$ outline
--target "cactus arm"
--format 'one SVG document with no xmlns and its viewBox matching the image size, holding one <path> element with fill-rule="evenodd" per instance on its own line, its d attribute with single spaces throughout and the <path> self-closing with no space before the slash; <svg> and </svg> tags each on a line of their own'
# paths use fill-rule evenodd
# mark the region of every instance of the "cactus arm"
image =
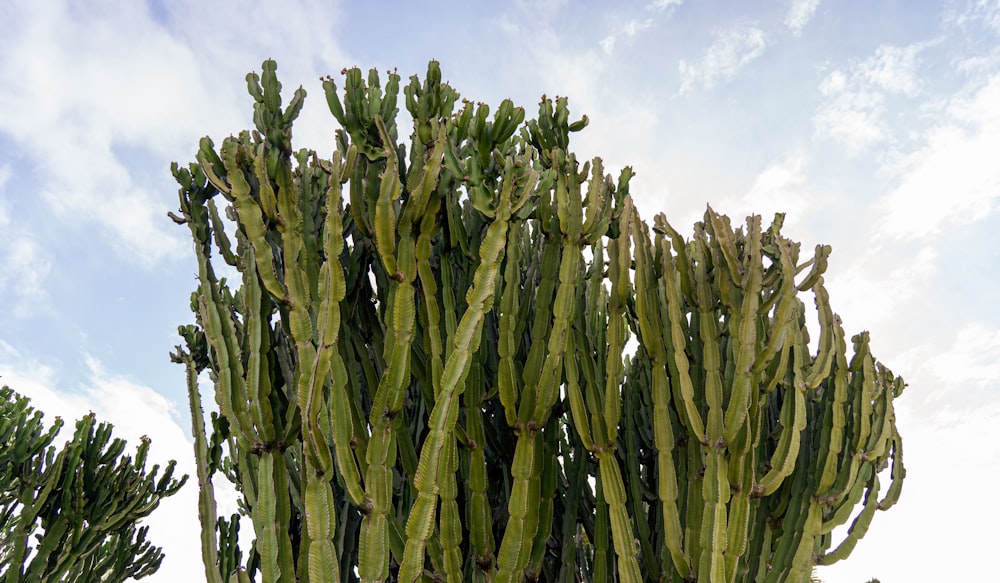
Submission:
<svg viewBox="0 0 1000 583">
<path fill-rule="evenodd" d="M 609 508 L 603 487 L 604 473 L 599 471 L 596 477 L 596 499 L 595 503 L 596 512 L 593 541 L 593 563 L 591 571 L 593 583 L 606 583 L 614 580 L 613 571 L 613 563 L 610 559 L 609 553 L 611 552 L 613 544 L 608 540 L 610 527 Z"/>
<path fill-rule="evenodd" d="M 278 524 L 278 518 L 275 469 L 275 456 L 269 452 L 260 457 L 258 480 L 260 487 L 257 503 L 254 508 L 255 528 L 257 535 L 257 549 L 261 556 L 261 572 L 263 580 L 268 583 L 281 581 L 283 571 L 286 578 L 294 571 L 290 565 L 283 565 L 279 563 L 279 532 L 285 528 L 283 524 Z"/>
<path fill-rule="evenodd" d="M 604 381 L 604 397 L 603 410 L 607 433 L 607 445 L 612 446 L 615 441 L 621 413 L 620 383 L 623 366 L 622 361 L 625 339 L 625 306 L 630 287 L 628 272 L 631 261 L 628 236 L 631 231 L 631 223 L 634 219 L 634 209 L 631 197 L 626 195 L 621 214 L 620 237 L 609 242 L 609 277 L 611 281 L 611 289 L 608 314 L 607 358 Z"/>
<path fill-rule="evenodd" d="M 431 370 L 431 381 L 434 395 L 440 390 L 440 379 L 443 367 L 443 347 L 440 330 L 440 314 L 437 283 L 431 268 L 430 261 L 432 246 L 430 241 L 439 228 L 436 222 L 436 218 L 441 202 L 441 198 L 435 194 L 425 208 L 425 213 L 421 222 L 415 251 L 417 262 L 417 270 L 427 321 L 426 331 L 427 339 L 430 348 Z"/>
<path fill-rule="evenodd" d="M 270 377 L 266 355 L 269 345 L 268 338 L 270 331 L 268 324 L 269 314 L 265 315 L 265 310 L 269 311 L 270 300 L 263 298 L 253 262 L 248 261 L 244 287 L 244 300 L 248 313 L 244 323 L 244 329 L 249 331 L 249 344 L 247 348 L 247 363 L 245 371 L 245 382 L 252 419 L 259 435 L 259 440 L 266 444 L 276 441 L 276 431 L 273 412 L 271 408 L 269 399 L 271 391 Z"/>
<path fill-rule="evenodd" d="M 822 507 L 810 497 L 805 499 L 803 503 L 808 505 L 804 523 L 797 532 L 801 535 L 790 562 L 790 567 L 788 571 L 788 580 L 807 580 L 814 565 L 815 558 L 814 553 L 814 541 L 822 523 Z"/>
<path fill-rule="evenodd" d="M 725 555 L 728 543 L 727 528 L 727 505 L 730 495 L 730 488 L 723 450 L 712 447 L 707 453 L 704 477 L 702 483 L 702 497 L 704 504 L 701 523 L 700 540 L 702 551 L 699 566 L 699 579 L 707 581 L 721 581 L 725 579 Z"/>
<path fill-rule="evenodd" d="M 383 121 L 378 117 L 376 122 L 386 150 L 386 165 L 382 175 L 378 198 L 375 207 L 375 239 L 377 249 L 387 272 L 391 275 L 395 274 L 397 270 L 395 253 L 396 239 L 396 216 L 392 207 L 394 202 L 399 198 L 402 188 L 399 178 L 398 164 L 393 149 L 392 142 L 386 140 L 387 130 Z"/>
<path fill-rule="evenodd" d="M 214 240 L 218 248 L 226 263 L 234 267 L 238 265 L 238 260 L 231 248 L 231 243 L 224 229 L 222 220 L 218 212 L 214 199 L 208 199 L 206 202 L 209 214 L 211 228 Z"/>
<path fill-rule="evenodd" d="M 831 565 L 849 556 L 858 542 L 867 532 L 874 514 L 878 507 L 878 499 L 879 483 L 878 476 L 874 475 L 872 479 L 873 483 L 867 490 L 864 507 L 852 523 L 845 538 L 833 551 L 822 555 L 816 560 L 816 565 Z"/>
<path fill-rule="evenodd" d="M 575 283 L 579 278 L 581 251 L 579 244 L 582 228 L 582 214 L 580 190 L 575 169 L 575 157 L 564 158 L 563 153 L 553 153 L 565 168 L 559 174 L 556 187 L 557 214 L 559 218 L 563 243 L 558 275 L 559 279 L 553 307 L 553 319 L 545 358 L 537 383 L 537 397 L 532 418 L 539 426 L 544 425 L 551 409 L 558 397 L 558 386 L 562 378 L 562 363 L 571 316 L 574 312 L 576 291 Z"/>
<path fill-rule="evenodd" d="M 196 155 L 196 159 L 210 184 L 225 196 L 231 197 L 231 186 L 224 180 L 220 177 L 226 176 L 226 170 L 222 160 L 217 153 L 213 142 L 210 138 L 206 136 L 199 141 L 199 150 Z"/>
<path fill-rule="evenodd" d="M 519 297 L 518 290 L 520 286 L 519 267 L 521 251 L 520 237 L 512 234 L 507 240 L 506 263 L 503 280 L 504 286 L 500 304 L 498 350 L 499 364 L 497 383 L 499 387 L 499 395 L 508 425 L 512 427 L 517 423 L 517 405 L 519 393 L 519 376 L 515 370 L 514 359 L 519 342 L 514 330 L 515 319 L 519 308 Z"/>
<path fill-rule="evenodd" d="M 778 291 L 772 292 L 771 300 L 777 302 L 772 330 L 766 346 L 757 355 L 753 364 L 753 371 L 757 373 L 765 369 L 777 353 L 785 346 L 794 307 L 799 302 L 795 296 L 794 267 L 790 256 L 791 252 L 786 240 L 778 238 L 775 244 L 779 254 L 777 264 L 781 266 L 780 273 L 782 284 Z M 784 374 L 784 364 L 778 367 L 779 377 Z M 770 301 L 761 306 L 761 310 L 766 310 L 771 303 Z"/>
<path fill-rule="evenodd" d="M 307 556 L 307 569 L 310 583 L 332 582 L 339 578 L 340 567 L 338 557 L 334 543 L 336 519 L 336 511 L 332 490 L 330 486 L 331 473 L 319 474 L 314 468 L 307 467 L 305 490 L 306 528 L 309 541 L 308 552 L 299 556 Z"/>
<path fill-rule="evenodd" d="M 524 391 L 521 395 L 517 420 L 514 427 L 518 434 L 511 474 L 512 484 L 508 507 L 508 520 L 500 546 L 497 561 L 498 569 L 497 580 L 506 583 L 523 578 L 529 561 L 538 525 L 538 510 L 543 449 L 539 435 L 556 391 L 556 374 L 561 374 L 560 352 L 566 348 L 561 338 L 553 342 L 553 335 L 564 335 L 571 310 L 564 309 L 572 297 L 566 294 L 560 295 L 553 273 L 561 273 L 560 246 L 567 263 L 571 261 L 565 242 L 561 245 L 554 241 L 548 241 L 543 254 L 541 273 L 542 280 L 537 289 L 535 303 L 535 315 L 531 330 L 532 342 L 523 371 Z M 566 188 L 564 173 L 560 172 L 556 189 L 557 205 L 561 190 Z M 557 314 L 553 322 L 552 314 L 554 302 Z"/>
<path fill-rule="evenodd" d="M 718 286 L 712 286 L 708 279 L 708 244 L 703 233 L 700 237 L 696 237 L 694 248 L 695 268 L 695 278 L 697 293 L 698 328 L 701 344 L 704 397 L 708 407 L 706 429 L 707 446 L 716 448 L 723 436 L 724 428 L 723 390 L 720 371 L 721 359 L 719 344 L 718 319 L 715 312 L 715 300 L 712 290 Z"/>
<path fill-rule="evenodd" d="M 526 572 L 526 576 L 540 577 L 543 559 L 548 552 L 548 542 L 553 529 L 554 501 L 557 485 L 557 464 L 558 436 L 554 423 L 550 422 L 544 433 L 542 442 L 543 448 L 542 467 L 540 477 L 538 511 L 538 522 L 531 548 L 531 554 Z"/>
<path fill-rule="evenodd" d="M 737 570 L 746 560 L 745 555 L 750 537 L 751 516 L 755 513 L 751 503 L 751 484 L 730 481 L 732 492 L 729 503 L 727 520 L 726 567 L 726 581 L 733 581 Z M 748 476 L 752 476 L 752 465 L 753 457 L 749 455 L 743 455 L 743 473 Z"/>
<path fill-rule="evenodd" d="M 798 291 L 804 291 L 813 287 L 827 268 L 828 263 L 828 259 L 832 249 L 829 245 L 817 245 L 813 259 L 799 266 L 799 268 L 795 271 L 799 272 L 807 266 L 811 266 L 810 272 L 807 275 L 797 287 Z"/>
<path fill-rule="evenodd" d="M 604 499 L 607 504 L 615 551 L 618 561 L 619 580 L 625 583 L 637 583 L 643 581 L 637 559 L 636 547 L 631 522 L 625 503 L 626 495 L 622 477 L 617 460 L 612 451 L 605 451 L 597 454 L 600 472 L 602 479 Z"/>
<path fill-rule="evenodd" d="M 820 473 L 816 490 L 818 496 L 823 497 L 830 495 L 830 490 L 837 476 L 837 464 L 843 450 L 844 434 L 846 419 L 844 408 L 847 400 L 848 384 L 848 373 L 846 355 L 846 346 L 843 329 L 838 319 L 834 322 L 835 350 L 835 357 L 833 367 L 833 398 L 827 413 L 829 420 L 825 425 L 819 450 L 827 452 L 824 461 L 820 468 Z"/>
<path fill-rule="evenodd" d="M 795 363 L 793 381 L 785 390 L 781 412 L 781 420 L 782 430 L 774 453 L 769 462 L 771 468 L 754 486 L 754 494 L 760 496 L 771 495 L 791 473 L 794 468 L 800 444 L 801 433 L 806 424 L 806 409 L 801 368 L 802 353 L 801 330 L 797 329 L 793 332 L 794 356 Z"/>
<path fill-rule="evenodd" d="M 664 542 L 669 552 L 675 570 L 684 578 L 690 574 L 690 560 L 683 554 L 683 533 L 677 503 L 678 495 L 677 474 L 673 459 L 674 437 L 672 423 L 669 416 L 670 384 L 667 374 L 667 352 L 663 341 L 664 329 L 657 302 L 657 288 L 655 283 L 648 234 L 640 220 L 634 220 L 632 234 L 635 247 L 635 277 L 636 311 L 639 329 L 639 339 L 651 361 L 651 391 L 653 403 L 653 425 L 655 446 L 657 451 L 657 491 L 664 523 L 663 528 Z M 663 572 L 669 572 L 664 564 Z"/>
<path fill-rule="evenodd" d="M 462 540 L 462 527 L 456 500 L 458 489 L 456 474 L 458 470 L 458 454 L 454 434 L 446 440 L 442 453 L 442 461 L 439 467 L 438 481 L 439 485 L 440 511 L 438 532 L 443 554 L 443 570 L 448 581 L 456 583 L 462 581 L 462 559 L 460 547 Z"/>
<path fill-rule="evenodd" d="M 723 438 L 726 443 L 734 442 L 737 434 L 743 427 L 749 411 L 750 391 L 757 389 L 753 382 L 754 375 L 752 370 L 757 341 L 756 332 L 756 320 L 762 283 L 761 252 L 761 229 L 759 216 L 748 217 L 749 250 L 741 267 L 746 281 L 743 291 L 743 301 L 737 316 L 739 320 L 738 331 L 734 336 L 735 369 L 729 401 L 724 420 L 725 431 Z"/>
<path fill-rule="evenodd" d="M 532 323 L 530 335 L 532 340 L 522 373 L 524 391 L 520 396 L 518 414 L 518 422 L 524 426 L 530 421 L 535 411 L 537 392 L 526 389 L 530 387 L 537 387 L 541 374 L 547 346 L 546 339 L 550 337 L 552 306 L 556 292 L 556 276 L 559 272 L 560 261 L 559 244 L 554 241 L 548 241 L 545 245 L 541 262 L 541 280 L 537 288 L 534 303 L 535 316 Z M 547 227 L 541 227 L 548 234 Z"/>
<path fill-rule="evenodd" d="M 279 214 L 277 196 L 272 184 L 272 177 L 269 173 L 268 168 L 268 158 L 271 150 L 267 149 L 267 144 L 261 143 L 257 146 L 253 162 L 253 169 L 258 182 L 260 207 L 265 218 L 270 221 L 278 221 Z M 285 220 L 283 216 L 281 220 Z"/>
<path fill-rule="evenodd" d="M 362 524 L 363 536 L 360 547 L 359 572 L 363 581 L 382 581 L 388 576 L 389 562 L 389 539 L 386 516 L 391 506 L 392 468 L 396 461 L 397 447 L 392 422 L 402 406 L 403 393 L 409 382 L 411 345 L 414 331 L 416 312 L 414 282 L 416 275 L 416 258 L 411 229 L 412 221 L 400 220 L 400 239 L 397 246 L 395 232 L 380 234 L 380 229 L 395 228 L 395 221 L 391 206 L 402 190 L 392 141 L 380 117 L 375 119 L 386 150 L 387 165 L 382 177 L 379 202 L 376 207 L 376 241 L 385 269 L 393 278 L 392 290 L 390 298 L 392 336 L 386 339 L 387 362 L 374 399 L 371 412 L 372 435 L 367 450 L 366 503 L 372 505 Z"/>
<path fill-rule="evenodd" d="M 438 494 L 437 472 L 446 435 L 453 430 L 456 420 L 455 399 L 460 380 L 467 372 L 471 353 L 478 348 L 478 338 L 474 338 L 475 330 L 479 327 L 495 289 L 495 283 L 507 237 L 511 193 L 514 189 L 510 178 L 504 185 L 505 192 L 495 219 L 490 225 L 480 247 L 480 263 L 476 270 L 467 298 L 467 308 L 455 331 L 453 344 L 442 374 L 441 391 L 434 405 L 428 425 L 429 432 L 420 453 L 420 460 L 414 482 L 419 494 L 412 508 L 406 527 L 407 541 L 400 569 L 399 579 L 408 583 L 416 580 L 422 571 L 426 542 L 430 535 L 433 516 Z"/>
<path fill-rule="evenodd" d="M 823 284 L 823 276 L 818 276 L 813 285 L 816 306 L 819 313 L 820 331 L 820 338 L 817 355 L 804 381 L 807 387 L 811 389 L 818 387 L 823 380 L 829 376 L 830 368 L 834 359 L 834 354 L 836 347 L 834 324 L 835 317 L 830 306 L 829 296 Z"/>
<path fill-rule="evenodd" d="M 332 376 L 335 385 L 330 392 L 345 393 L 343 363 L 340 359 L 338 342 L 341 322 L 340 303 L 345 297 L 346 284 L 339 258 L 344 245 L 340 215 L 341 185 L 340 179 L 341 161 L 338 153 L 334 159 L 327 193 L 325 235 L 323 243 L 326 260 L 320 268 L 318 330 L 319 349 L 313 360 L 306 382 L 300 386 L 300 401 L 303 389 L 309 392 L 304 403 L 300 403 L 302 413 L 306 454 L 304 478 L 306 526 L 308 545 L 299 556 L 307 556 L 307 571 L 312 583 L 333 581 L 340 571 L 339 562 L 333 542 L 335 534 L 336 512 L 331 481 L 334 475 L 329 447 L 320 424 L 324 406 L 323 389 L 327 375 L 334 369 Z M 350 421 L 350 408 L 345 406 L 343 410 L 332 415 L 331 426 L 339 424 L 340 438 L 344 441 L 344 432 Z M 356 482 L 352 484 L 353 455 L 347 450 L 338 462 L 346 471 L 345 482 L 359 490 Z M 299 354 L 307 353 L 312 344 L 308 340 L 300 344 Z"/>
<path fill-rule="evenodd" d="M 835 528 L 845 523 L 850 517 L 856 503 L 860 501 L 865 489 L 865 485 L 872 473 L 870 465 L 861 461 L 863 454 L 859 452 L 849 457 L 850 461 L 838 476 L 837 481 L 833 488 L 834 493 L 827 497 L 824 502 L 831 507 L 820 531 L 823 534 L 829 533 Z"/>
<path fill-rule="evenodd" d="M 245 232 L 247 239 L 254 249 L 253 257 L 257 265 L 258 274 L 265 287 L 273 296 L 281 301 L 285 296 L 284 286 L 280 283 L 275 272 L 273 256 L 270 246 L 265 239 L 266 228 L 261 215 L 261 209 L 251 196 L 251 188 L 237 160 L 238 152 L 242 144 L 233 138 L 227 138 L 222 147 L 222 156 L 228 173 L 227 177 L 232 187 L 235 208 L 241 225 Z"/>
<path fill-rule="evenodd" d="M 902 440 L 897 430 L 893 432 L 891 456 L 892 455 L 891 481 L 885 497 L 879 501 L 879 510 L 886 511 L 898 501 L 906 473 L 905 467 L 903 461 L 903 455 Z"/>
<path fill-rule="evenodd" d="M 680 292 L 688 302 L 693 303 L 695 294 L 694 289 L 693 272 L 687 246 L 682 236 L 669 223 L 664 214 L 660 213 L 655 218 L 655 223 L 660 230 L 670 238 L 670 242 L 677 255 L 676 264 L 676 272 L 679 276 Z M 671 267 L 671 272 L 675 269 Z"/>
<path fill-rule="evenodd" d="M 663 279 L 670 334 L 668 358 L 672 359 L 677 375 L 674 390 L 679 397 L 684 424 L 698 442 L 705 443 L 706 438 L 703 420 L 695 402 L 695 392 L 689 369 L 688 357 L 685 351 L 687 343 L 682 323 L 685 319 L 681 311 L 681 296 L 676 283 L 678 270 L 665 241 L 662 256 Z M 684 270 L 681 270 L 680 280 L 684 281 Z M 682 255 L 678 248 L 678 261 Z M 686 251 L 683 255 L 686 258 Z"/>
<path fill-rule="evenodd" d="M 209 461 L 209 454 L 200 392 L 198 386 L 198 371 L 194 355 L 197 338 L 191 330 L 182 327 L 181 332 L 188 332 L 188 351 L 183 350 L 179 345 L 174 356 L 185 364 L 186 378 L 191 414 L 196 469 L 199 488 L 198 501 L 199 518 L 201 526 L 202 561 L 205 569 L 206 582 L 211 583 L 222 583 L 222 575 L 219 569 L 218 542 L 216 536 L 217 511 Z"/>
<path fill-rule="evenodd" d="M 510 583 L 522 580 L 524 568 L 527 564 L 538 518 L 536 512 L 540 493 L 536 470 L 540 460 L 539 444 L 540 436 L 535 432 L 524 432 L 517 441 L 511 472 L 512 484 L 510 500 L 508 504 L 509 517 L 499 551 L 497 561 L 499 569 L 496 580 L 501 583 Z"/>
<path fill-rule="evenodd" d="M 364 494 L 360 484 L 360 472 L 357 458 L 351 444 L 355 437 L 353 416 L 348 384 L 347 370 L 340 352 L 335 352 L 333 356 L 332 369 L 330 420 L 336 452 L 336 460 L 340 475 L 344 481 L 346 491 L 351 503 L 358 507 L 363 504 Z"/>
<path fill-rule="evenodd" d="M 578 543 L 580 539 L 577 535 L 580 529 L 577 518 L 577 509 L 581 506 L 581 502 L 584 495 L 584 488 L 590 488 L 586 482 L 585 465 L 589 453 L 577 446 L 569 445 L 562 450 L 571 461 L 566 467 L 567 473 L 567 482 L 564 512 L 562 516 L 562 529 L 560 563 L 558 578 L 559 583 L 569 583 L 577 580 Z M 567 438 L 570 444 L 574 444 L 573 436 L 568 431 Z"/>
<path fill-rule="evenodd" d="M 624 409 L 623 422 L 624 440 L 623 447 L 628 507 L 635 519 L 635 527 L 644 578 L 658 580 L 662 574 L 657 555 L 666 553 L 658 553 L 659 545 L 653 541 L 649 517 L 658 515 L 655 505 L 645 503 L 646 486 L 640 468 L 641 446 L 648 446 L 648 441 L 641 433 L 645 428 L 639 429 L 642 422 L 640 415 L 644 388 L 649 386 L 649 361 L 641 351 L 630 361 L 626 378 L 627 385 L 623 390 Z"/>
<path fill-rule="evenodd" d="M 488 491 L 488 480 L 486 455 L 487 439 L 483 423 L 482 405 L 483 401 L 483 389 L 485 376 L 481 367 L 473 367 L 470 371 L 470 380 L 467 384 L 464 396 L 466 407 L 466 430 L 468 434 L 469 464 L 467 519 L 470 543 L 473 554 L 475 577 L 489 580 L 493 572 L 495 560 L 495 543 L 492 532 L 493 519 Z"/>
<path fill-rule="evenodd" d="M 566 342 L 566 349 L 567 357 L 564 362 L 564 368 L 566 376 L 566 391 L 574 426 L 584 448 L 588 451 L 593 450 L 593 441 L 591 435 L 586 406 L 579 382 L 579 375 L 578 360 L 580 356 L 577 351 L 575 338 L 579 331 L 567 335 Z"/>
<path fill-rule="evenodd" d="M 219 385 L 216 395 L 221 412 L 229 419 L 234 429 L 233 434 L 240 446 L 249 450 L 252 440 L 256 439 L 251 419 L 246 409 L 245 390 L 238 346 L 234 341 L 235 329 L 228 313 L 224 313 L 220 287 L 210 263 L 205 255 L 199 254 L 199 278 L 201 282 L 201 291 L 198 295 L 199 312 L 207 340 L 218 362 L 216 370 Z"/>
</svg>

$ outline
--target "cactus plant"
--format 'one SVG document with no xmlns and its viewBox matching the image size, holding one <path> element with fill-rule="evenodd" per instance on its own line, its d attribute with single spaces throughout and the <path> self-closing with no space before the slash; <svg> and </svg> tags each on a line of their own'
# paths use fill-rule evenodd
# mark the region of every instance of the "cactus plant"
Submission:
<svg viewBox="0 0 1000 583">
<path fill-rule="evenodd" d="M 642 221 L 629 193 L 630 167 L 612 179 L 599 158 L 580 163 L 568 147 L 570 134 L 587 126 L 587 117 L 571 122 L 566 98 L 542 98 L 536 120 L 506 99 L 496 110 L 461 99 L 432 61 L 423 81 L 413 76 L 402 92 L 413 126 L 407 146 L 398 142 L 399 75 L 345 70 L 343 92 L 329 76 L 323 82 L 327 104 L 340 125 L 332 158 L 292 148 L 292 125 L 306 95 L 300 87 L 284 108 L 274 61 L 265 61 L 261 75 L 248 74 L 255 128 L 221 142 L 202 139 L 194 164 L 173 167 L 181 206 L 173 220 L 191 229 L 200 282 L 190 301 L 197 322 L 179 329 L 185 341 L 172 356 L 187 367 L 198 471 L 204 564 L 208 581 L 440 581 L 808 581 L 813 567 L 846 558 L 876 513 L 895 503 L 905 474 L 893 406 L 904 382 L 872 357 L 866 332 L 852 337 L 853 357 L 823 283 L 830 247 L 818 245 L 811 259 L 781 233 L 783 214 L 766 226 L 754 215 L 741 227 L 709 208 L 687 240 L 659 214 L 650 226 Z M 233 519 L 218 518 L 212 492 L 216 473 L 233 482 L 242 493 L 241 514 L 254 525 L 254 541 L 240 546 Z M 217 410 L 206 424 L 197 379 L 203 370 L 211 377 Z M 830 535 L 864 499 L 863 509 L 838 547 Z M 809 331 L 801 293 L 813 294 L 821 326 Z M 219 276 L 223 268 L 240 273 L 236 283 Z M 809 332 L 820 335 L 815 353 L 809 350 Z M 892 463 L 888 490 L 880 481 Z"/>
<path fill-rule="evenodd" d="M 74 434 L 59 450 L 52 444 L 63 424 L 59 418 L 46 430 L 40 413 L 26 399 L 5 386 L 0 389 L 0 581 L 7 583 L 34 582 L 121 582 L 131 578 L 138 579 L 156 572 L 164 556 L 162 550 L 146 539 L 148 528 L 137 523 L 157 508 L 161 499 L 173 495 L 188 478 L 173 479 L 175 462 L 171 461 L 160 476 L 157 464 L 147 474 L 145 467 L 150 441 L 144 437 L 134 456 L 122 455 L 126 446 L 125 440 L 111 438 L 112 425 L 97 422 L 91 413 L 77 422 Z"/>
</svg>

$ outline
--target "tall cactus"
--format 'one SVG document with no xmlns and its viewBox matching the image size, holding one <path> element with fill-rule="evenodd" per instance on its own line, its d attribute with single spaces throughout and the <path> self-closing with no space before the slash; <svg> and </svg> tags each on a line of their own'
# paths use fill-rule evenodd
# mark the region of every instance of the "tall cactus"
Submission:
<svg viewBox="0 0 1000 583">
<path fill-rule="evenodd" d="M 569 135 L 586 127 L 587 117 L 571 123 L 566 100 L 542 98 L 537 119 L 525 122 L 524 110 L 505 100 L 491 116 L 489 106 L 461 100 L 432 61 L 423 82 L 414 75 L 402 91 L 413 125 L 408 147 L 397 142 L 399 76 L 346 70 L 343 93 L 331 77 L 323 81 L 327 104 L 340 125 L 331 159 L 291 147 L 291 127 L 306 94 L 300 87 L 284 108 L 274 62 L 264 62 L 262 75 L 248 74 L 256 128 L 215 144 L 204 137 L 194 164 L 172 167 L 180 186 L 178 223 L 187 225 L 194 239 L 200 284 L 191 301 L 197 324 L 180 328 L 185 343 L 173 356 L 187 367 L 199 480 L 203 556 L 209 581 L 354 581 L 808 581 L 813 567 L 843 559 L 864 534 L 874 513 L 895 503 L 905 474 L 892 403 L 905 384 L 871 356 L 867 333 L 854 336 L 852 357 L 822 281 L 831 248 L 818 245 L 812 259 L 800 258 L 800 245 L 781 236 L 782 214 L 766 228 L 756 215 L 737 228 L 710 208 L 687 240 L 659 214 L 650 227 L 641 220 L 629 194 L 630 168 L 613 180 L 599 158 L 581 164 L 569 149 Z M 253 522 L 254 542 L 240 547 L 235 519 L 218 518 L 211 484 L 219 472 L 242 492 L 241 514 Z M 818 349 L 811 353 L 801 293 L 812 292 L 820 319 Z M 206 424 L 197 379 L 205 369 L 213 382 L 217 411 Z M 831 531 L 848 520 L 863 497 L 864 505 L 844 540 L 834 547 Z M 241 275 L 236 285 L 217 275 L 219 258 Z M 891 483 L 881 500 L 883 472 L 891 460 Z"/>
<path fill-rule="evenodd" d="M 73 436 L 59 449 L 52 444 L 63 424 L 59 417 L 46 431 L 42 422 L 42 413 L 34 409 L 28 400 L 4 385 L 0 390 L 0 582 L 116 582 L 142 578 L 157 571 L 164 556 L 162 550 L 146 539 L 148 527 L 137 524 L 159 506 L 160 499 L 173 495 L 188 478 L 173 479 L 174 462 L 169 463 L 160 477 L 157 464 L 147 473 L 145 468 L 150 442 L 144 437 L 133 457 L 124 454 L 126 441 L 112 438 L 112 425 L 97 422 L 92 413 L 77 421 Z"/>
</svg>

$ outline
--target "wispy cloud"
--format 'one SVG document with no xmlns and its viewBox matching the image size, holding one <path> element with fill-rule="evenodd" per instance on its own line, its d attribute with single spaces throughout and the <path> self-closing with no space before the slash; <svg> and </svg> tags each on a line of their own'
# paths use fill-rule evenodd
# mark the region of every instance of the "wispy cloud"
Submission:
<svg viewBox="0 0 1000 583">
<path fill-rule="evenodd" d="M 767 219 L 777 212 L 786 212 L 800 220 L 818 203 L 817 197 L 809 189 L 807 176 L 805 171 L 806 159 L 803 153 L 795 153 L 768 166 L 756 176 L 753 184 L 744 199 L 750 207 Z"/>
<path fill-rule="evenodd" d="M 945 117 L 927 132 L 924 146 L 902 158 L 890 169 L 899 179 L 899 184 L 879 201 L 878 208 L 886 215 L 882 223 L 886 235 L 905 238 L 924 238 L 937 236 L 944 226 L 965 224 L 981 220 L 996 211 L 1000 192 L 1000 165 L 996 164 L 995 153 L 1000 151 L 1000 73 L 969 94 L 956 97 L 947 107 Z"/>
<path fill-rule="evenodd" d="M 816 134 L 820 137 L 840 142 L 851 156 L 857 155 L 872 145 L 885 139 L 887 135 L 882 118 L 886 96 L 891 95 L 914 96 L 920 91 L 920 82 L 917 76 L 918 58 L 926 44 L 914 44 L 903 47 L 884 45 L 879 47 L 873 56 L 854 65 L 848 71 L 834 70 L 820 84 L 819 91 L 825 98 L 813 119 Z"/>
<path fill-rule="evenodd" d="M 44 282 L 52 268 L 52 262 L 31 236 L 25 233 L 8 231 L 0 258 L 0 292 L 11 299 L 6 308 L 16 317 L 24 317 L 32 313 L 45 298 Z"/>
<path fill-rule="evenodd" d="M 767 45 L 766 36 L 763 30 L 753 25 L 737 25 L 715 31 L 713 42 L 700 59 L 694 62 L 681 60 L 679 67 L 681 79 L 680 94 L 685 94 L 698 88 L 711 89 L 718 81 L 731 79 L 745 66 L 763 54 Z"/>
<path fill-rule="evenodd" d="M 968 324 L 959 330 L 953 344 L 946 350 L 931 357 L 927 363 L 930 370 L 940 379 L 946 379 L 953 389 L 971 385 L 983 387 L 995 384 L 1000 377 L 1000 329 L 994 329 L 981 322 Z"/>
<path fill-rule="evenodd" d="M 1000 3 L 995 0 L 971 0 L 957 7 L 953 6 L 948 9 L 945 14 L 945 21 L 950 24 L 965 25 L 972 23 L 982 23 L 1000 34 Z"/>
<path fill-rule="evenodd" d="M 0 293 L 8 298 L 7 311 L 15 317 L 24 317 L 32 313 L 45 298 L 45 289 L 44 282 L 52 267 L 52 262 L 26 227 L 11 220 L 4 188 L 12 173 L 9 166 L 1 166 L 0 171 L 0 226 L 3 230 L 4 237 L 0 250 Z"/>
<path fill-rule="evenodd" d="M 642 16 L 628 19 L 623 23 L 615 28 L 606 36 L 599 43 L 603 51 L 607 56 L 612 54 L 619 40 L 623 37 L 627 40 L 635 37 L 640 33 L 652 27 L 660 14 L 665 13 L 669 14 L 673 9 L 682 4 L 684 0 L 653 0 L 646 5 Z"/>
<path fill-rule="evenodd" d="M 753 176 L 749 187 L 740 194 L 722 197 L 712 203 L 716 211 L 729 215 L 736 222 L 741 222 L 744 217 L 753 214 L 761 216 L 766 228 L 776 213 L 785 213 L 787 218 L 783 232 L 794 239 L 801 240 L 808 250 L 814 242 L 808 226 L 820 208 L 830 203 L 830 197 L 821 195 L 816 186 L 810 183 L 808 172 L 808 158 L 803 151 L 793 151 L 769 163 Z"/>
<path fill-rule="evenodd" d="M 922 43 L 901 47 L 885 45 L 879 47 L 874 56 L 862 62 L 855 68 L 854 73 L 859 83 L 875 87 L 889 93 L 908 95 L 914 95 L 919 89 L 920 84 L 917 75 L 918 57 L 921 51 L 927 46 Z"/>
<path fill-rule="evenodd" d="M 820 0 L 793 0 L 792 5 L 790 6 L 785 18 L 784 23 L 795 36 L 799 36 L 804 28 L 812 18 L 820 4 Z"/>
</svg>

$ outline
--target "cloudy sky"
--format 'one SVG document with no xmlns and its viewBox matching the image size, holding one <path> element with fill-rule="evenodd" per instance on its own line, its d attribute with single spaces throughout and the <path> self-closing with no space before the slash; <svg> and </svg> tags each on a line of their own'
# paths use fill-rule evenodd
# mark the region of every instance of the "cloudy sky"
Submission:
<svg viewBox="0 0 1000 583">
<path fill-rule="evenodd" d="M 611 170 L 631 164 L 637 171 L 632 190 L 646 220 L 662 210 L 677 228 L 697 221 L 707 203 L 732 217 L 787 211 L 786 232 L 809 248 L 820 242 L 834 246 L 827 286 L 849 333 L 871 330 L 875 354 L 910 384 L 897 406 L 909 473 L 899 505 L 878 517 L 850 560 L 819 572 L 826 582 L 985 580 L 1000 515 L 994 496 L 1000 469 L 1000 307 L 996 290 L 1000 281 L 1000 161 L 1000 4 L 994 0 L 824 2 L 813 0 L 731 2 L 683 0 L 462 2 L 296 2 L 172 0 L 122 1 L 5 0 L 0 6 L 0 378 L 51 414 L 75 419 L 91 409 L 131 440 L 150 434 L 156 460 L 176 459 L 193 474 L 183 370 L 169 362 L 178 324 L 191 322 L 187 299 L 195 284 L 195 266 L 187 231 L 165 217 L 178 203 L 168 164 L 192 160 L 201 135 L 220 139 L 252 125 L 244 75 L 274 57 L 287 92 L 301 83 L 310 95 L 296 130 L 297 145 L 331 152 L 334 123 L 325 106 L 318 77 L 355 65 L 422 75 L 430 58 L 440 60 L 445 78 L 467 98 L 494 104 L 509 96 L 533 114 L 540 94 L 568 95 L 572 109 L 593 121 L 574 143 L 582 158 L 601 154 Z M 154 538 L 169 553 L 157 581 L 200 579 L 193 485 L 165 503 L 152 520 Z"/>
</svg>

